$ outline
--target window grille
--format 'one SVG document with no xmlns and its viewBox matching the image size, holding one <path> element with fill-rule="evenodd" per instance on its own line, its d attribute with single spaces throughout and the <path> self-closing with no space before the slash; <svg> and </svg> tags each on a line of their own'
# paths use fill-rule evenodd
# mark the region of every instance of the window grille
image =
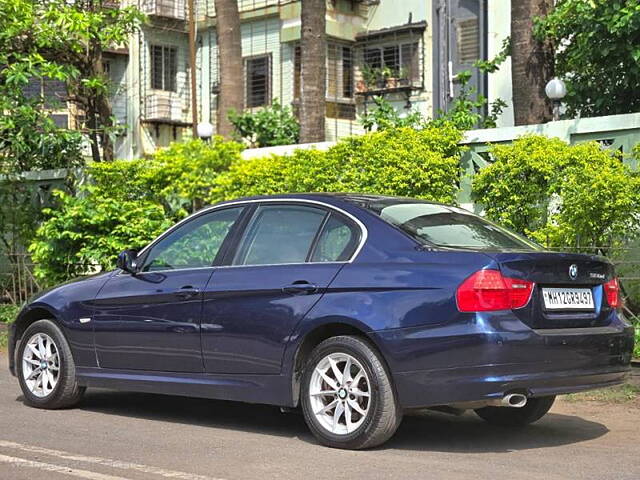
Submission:
<svg viewBox="0 0 640 480">
<path fill-rule="evenodd" d="M 246 95 L 246 106 L 249 108 L 260 107 L 271 103 L 271 55 L 262 55 L 245 59 Z"/>
<path fill-rule="evenodd" d="M 159 90 L 171 91 L 173 92 L 177 91 L 177 47 L 171 46 L 167 46 L 151 45 L 151 88 Z"/>
</svg>

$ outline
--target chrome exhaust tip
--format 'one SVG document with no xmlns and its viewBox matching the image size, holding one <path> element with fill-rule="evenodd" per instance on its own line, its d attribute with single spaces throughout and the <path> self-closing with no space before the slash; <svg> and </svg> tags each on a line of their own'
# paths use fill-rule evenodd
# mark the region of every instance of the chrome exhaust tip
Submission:
<svg viewBox="0 0 640 480">
<path fill-rule="evenodd" d="M 525 406 L 527 402 L 527 398 L 525 395 L 516 393 L 512 394 L 505 395 L 502 399 L 501 403 L 503 406 L 515 408 L 521 408 Z"/>
</svg>

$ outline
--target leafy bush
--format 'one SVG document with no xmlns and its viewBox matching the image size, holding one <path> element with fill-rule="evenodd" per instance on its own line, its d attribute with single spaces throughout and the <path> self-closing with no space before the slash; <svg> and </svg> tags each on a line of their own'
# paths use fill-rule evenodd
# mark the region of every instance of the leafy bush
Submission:
<svg viewBox="0 0 640 480">
<path fill-rule="evenodd" d="M 254 113 L 250 112 L 246 112 L 239 114 L 235 112 L 230 112 L 229 119 L 234 127 L 238 137 L 252 147 L 263 147 L 294 144 L 298 143 L 300 128 L 298 120 L 293 114 L 290 107 L 281 105 L 277 100 L 274 100 L 271 106 L 265 107 Z"/>
<path fill-rule="evenodd" d="M 79 188 L 78 196 L 57 191 L 58 208 L 46 210 L 47 219 L 39 228 L 30 249 L 36 268 L 36 275 L 47 283 L 53 283 L 100 269 L 113 269 L 116 256 L 122 249 L 142 247 L 173 223 L 207 203 L 250 195 L 310 191 L 352 191 L 412 196 L 444 202 L 455 202 L 459 176 L 459 146 L 461 133 L 451 125 L 445 124 L 439 128 L 429 126 L 419 131 L 407 128 L 387 130 L 344 140 L 326 152 L 314 150 L 298 150 L 290 155 L 240 161 L 241 145 L 216 139 L 210 146 L 198 140 L 176 144 L 146 159 L 95 164 L 87 170 L 88 181 Z"/>
<path fill-rule="evenodd" d="M 55 283 L 80 275 L 103 269 L 113 268 L 117 254 L 126 248 L 142 247 L 169 226 L 171 222 L 165 215 L 162 206 L 143 200 L 119 200 L 103 193 L 94 187 L 89 187 L 84 197 L 79 198 L 60 191 L 55 192 L 59 201 L 59 208 L 46 210 L 45 214 L 50 217 L 37 229 L 36 237 L 29 249 L 36 264 L 35 275 L 47 284 Z"/>
<path fill-rule="evenodd" d="M 538 136 L 527 136 L 515 141 L 512 145 L 496 145 L 490 150 L 496 162 L 476 174 L 473 185 L 473 197 L 485 206 L 486 216 L 551 247 L 570 247 L 577 250 L 593 251 L 593 247 L 609 247 L 624 239 L 633 238 L 640 230 L 640 177 L 632 173 L 620 160 L 619 155 L 603 149 L 595 142 L 570 146 L 561 140 Z"/>
<path fill-rule="evenodd" d="M 10 323 L 14 321 L 19 311 L 19 307 L 14 305 L 8 304 L 0 304 L 0 323 Z"/>
<path fill-rule="evenodd" d="M 113 268 L 117 254 L 124 249 L 142 247 L 175 222 L 202 206 L 218 174 L 239 158 L 242 146 L 233 142 L 224 142 L 218 137 L 211 145 L 198 140 L 175 144 L 146 159 L 94 164 L 86 171 L 90 182 L 80 187 L 78 196 L 56 191 L 58 208 L 44 210 L 47 219 L 37 230 L 36 236 L 29 249 L 36 264 L 35 275 L 47 283 L 53 283 L 96 270 Z"/>
<path fill-rule="evenodd" d="M 408 128 L 386 130 L 343 140 L 325 152 L 314 150 L 296 150 L 292 155 L 253 159 L 233 164 L 227 172 L 220 175 L 210 198 L 212 202 L 250 195 L 296 192 L 314 192 L 349 191 L 410 196 L 451 203 L 455 201 L 459 176 L 459 142 L 462 134 L 450 124 L 439 128 L 428 127 L 419 131 Z"/>
<path fill-rule="evenodd" d="M 376 131 L 394 128 L 401 128 L 405 127 L 416 128 L 420 128 L 427 122 L 419 111 L 415 111 L 408 112 L 404 115 L 399 113 L 388 100 L 383 97 L 374 97 L 375 108 L 370 110 L 360 118 L 360 122 L 367 132 L 374 130 Z"/>
</svg>

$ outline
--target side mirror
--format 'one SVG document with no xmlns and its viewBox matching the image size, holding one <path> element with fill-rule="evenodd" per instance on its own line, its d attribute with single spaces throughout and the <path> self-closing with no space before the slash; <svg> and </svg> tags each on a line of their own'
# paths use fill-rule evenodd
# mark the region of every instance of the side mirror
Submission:
<svg viewBox="0 0 640 480">
<path fill-rule="evenodd" d="M 118 255 L 116 263 L 117 268 L 121 269 L 124 271 L 135 275 L 138 271 L 136 262 L 137 258 L 137 251 L 128 249 L 129 250 L 125 250 Z"/>
</svg>

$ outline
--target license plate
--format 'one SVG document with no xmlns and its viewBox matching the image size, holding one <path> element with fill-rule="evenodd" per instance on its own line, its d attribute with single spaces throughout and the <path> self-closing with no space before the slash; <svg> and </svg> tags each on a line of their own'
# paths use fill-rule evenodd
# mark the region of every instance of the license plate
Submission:
<svg viewBox="0 0 640 480">
<path fill-rule="evenodd" d="M 542 288 L 542 293 L 544 301 L 544 305 L 547 310 L 594 310 L 594 303 L 591 289 L 587 288 Z"/>
</svg>

